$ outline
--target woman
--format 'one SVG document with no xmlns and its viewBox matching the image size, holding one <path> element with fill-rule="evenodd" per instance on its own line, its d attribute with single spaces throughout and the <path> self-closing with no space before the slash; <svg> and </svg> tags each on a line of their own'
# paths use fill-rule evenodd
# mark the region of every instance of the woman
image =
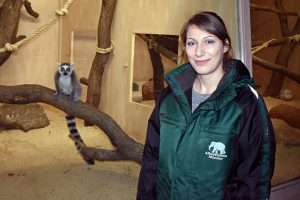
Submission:
<svg viewBox="0 0 300 200">
<path fill-rule="evenodd" d="M 190 200 L 247 199 L 252 200 L 269 198 L 270 190 L 270 183 L 274 169 L 275 145 L 274 132 L 263 99 L 253 88 L 254 84 L 247 69 L 242 62 L 231 58 L 231 41 L 224 23 L 220 17 L 212 12 L 203 12 L 195 15 L 184 25 L 181 36 L 184 46 L 184 50 L 189 62 L 164 75 L 168 86 L 163 92 L 149 120 L 141 170 L 138 186 L 137 199 L 184 200 Z"/>
</svg>

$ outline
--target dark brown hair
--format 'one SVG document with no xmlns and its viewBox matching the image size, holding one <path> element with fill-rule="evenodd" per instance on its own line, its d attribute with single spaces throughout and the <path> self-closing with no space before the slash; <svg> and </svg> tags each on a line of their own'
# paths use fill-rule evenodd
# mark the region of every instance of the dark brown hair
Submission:
<svg viewBox="0 0 300 200">
<path fill-rule="evenodd" d="M 181 39 L 184 46 L 186 44 L 188 27 L 195 26 L 202 30 L 214 35 L 220 39 L 223 43 L 224 45 L 228 47 L 228 50 L 225 54 L 224 52 L 224 56 L 223 60 L 224 62 L 232 58 L 232 51 L 231 40 L 227 30 L 225 24 L 221 18 L 216 13 L 212 12 L 202 12 L 192 16 L 184 25 L 181 32 Z"/>
</svg>

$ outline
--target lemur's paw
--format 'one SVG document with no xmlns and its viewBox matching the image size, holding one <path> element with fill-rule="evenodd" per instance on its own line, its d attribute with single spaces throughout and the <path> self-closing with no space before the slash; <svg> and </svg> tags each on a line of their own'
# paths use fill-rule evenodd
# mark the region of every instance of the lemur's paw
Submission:
<svg viewBox="0 0 300 200">
<path fill-rule="evenodd" d="M 57 101 L 59 97 L 59 94 L 55 93 L 53 97 L 54 100 Z"/>
</svg>

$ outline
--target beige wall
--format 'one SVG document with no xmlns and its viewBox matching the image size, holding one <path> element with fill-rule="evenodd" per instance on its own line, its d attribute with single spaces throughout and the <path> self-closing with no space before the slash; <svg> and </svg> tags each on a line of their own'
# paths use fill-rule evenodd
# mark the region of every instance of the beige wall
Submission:
<svg viewBox="0 0 300 200">
<path fill-rule="evenodd" d="M 56 63 L 58 62 L 59 48 L 59 26 L 57 22 L 45 32 L 28 43 L 12 54 L 8 60 L 0 67 L 0 84 L 10 85 L 30 83 L 40 84 L 49 87 L 54 87 L 52 75 L 53 75 L 56 69 Z M 21 11 L 21 17 L 18 31 L 18 35 L 29 35 L 39 27 L 47 23 L 50 18 L 55 17 L 55 9 L 59 8 L 59 0 L 52 1 L 30 0 L 33 9 L 41 15 L 36 19 L 30 16 L 23 7 Z"/>
<path fill-rule="evenodd" d="M 236 0 L 217 1 L 205 0 L 189 0 L 189 4 L 186 0 L 118 0 L 113 21 L 111 36 L 115 44 L 115 48 L 112 55 L 105 72 L 102 87 L 102 97 L 100 109 L 113 117 L 128 134 L 140 142 L 144 142 L 147 120 L 152 111 L 151 107 L 138 104 L 130 101 L 131 97 L 131 86 L 133 59 L 133 34 L 136 33 L 170 34 L 175 35 L 179 33 L 184 22 L 194 13 L 205 10 L 215 11 L 223 18 L 232 37 L 234 50 L 237 46 L 237 12 Z M 38 83 L 53 88 L 53 83 L 52 78 L 58 61 L 69 61 L 71 53 L 70 49 L 71 31 L 75 31 L 73 54 L 77 72 L 79 77 L 87 77 L 95 52 L 97 23 L 98 23 L 101 1 L 97 1 L 75 0 L 73 5 L 69 8 L 69 14 L 63 18 L 62 28 L 62 35 L 59 34 L 60 26 L 57 24 L 34 41 L 24 47 L 14 54 L 0 69 L 0 84 L 9 84 Z M 31 0 L 34 9 L 40 12 L 43 19 L 33 24 L 39 25 L 52 16 L 52 12 L 58 7 L 59 1 L 49 1 Z M 21 21 L 19 33 L 23 33 L 25 31 L 30 32 L 35 29 L 29 19 L 23 15 Z M 61 53 L 58 57 L 59 44 L 61 44 Z M 85 95 L 82 98 L 84 101 Z"/>
</svg>

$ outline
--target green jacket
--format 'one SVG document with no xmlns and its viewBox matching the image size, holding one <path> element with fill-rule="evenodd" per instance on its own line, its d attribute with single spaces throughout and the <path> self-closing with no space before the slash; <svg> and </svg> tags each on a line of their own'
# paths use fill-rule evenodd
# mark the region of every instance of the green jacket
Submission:
<svg viewBox="0 0 300 200">
<path fill-rule="evenodd" d="M 262 97 L 252 88 L 253 82 L 246 67 L 239 60 L 231 60 L 225 67 L 225 73 L 215 92 L 192 113 L 191 108 L 191 95 L 192 87 L 196 74 L 190 64 L 185 64 L 166 74 L 166 80 L 169 86 L 164 92 L 149 121 L 148 130 L 139 182 L 137 199 L 182 200 L 187 200 L 252 199 L 269 199 L 270 183 L 274 168 L 275 146 L 274 131 L 266 110 Z"/>
</svg>

